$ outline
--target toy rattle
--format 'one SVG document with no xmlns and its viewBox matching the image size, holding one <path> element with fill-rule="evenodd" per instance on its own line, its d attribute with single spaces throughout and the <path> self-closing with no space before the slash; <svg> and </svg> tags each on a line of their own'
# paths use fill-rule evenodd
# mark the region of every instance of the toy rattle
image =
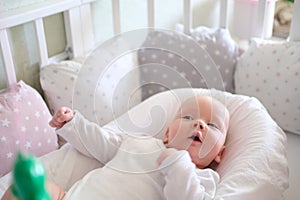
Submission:
<svg viewBox="0 0 300 200">
<path fill-rule="evenodd" d="M 41 162 L 35 157 L 31 155 L 22 153 L 18 153 L 13 170 L 13 182 L 11 188 L 12 194 L 19 200 L 51 200 L 49 193 L 45 190 L 45 171 L 43 167 Z"/>
</svg>

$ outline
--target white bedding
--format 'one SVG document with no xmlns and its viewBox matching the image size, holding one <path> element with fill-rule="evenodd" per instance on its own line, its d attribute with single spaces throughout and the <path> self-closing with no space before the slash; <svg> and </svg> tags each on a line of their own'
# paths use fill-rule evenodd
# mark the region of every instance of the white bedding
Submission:
<svg viewBox="0 0 300 200">
<path fill-rule="evenodd" d="M 229 93 L 214 90 L 196 89 L 178 89 L 155 95 L 104 127 L 117 133 L 126 130 L 133 132 L 139 132 L 142 127 L 144 131 L 150 133 L 157 133 L 153 136 L 160 138 L 161 137 L 165 126 L 172 117 L 170 113 L 180 105 L 178 103 L 195 94 L 210 94 L 225 103 L 231 115 L 230 126 L 226 144 L 227 149 L 222 162 L 216 170 L 220 175 L 221 179 L 217 187 L 216 199 L 252 199 L 283 199 L 282 194 L 288 187 L 288 168 L 285 149 L 286 141 L 286 135 L 272 119 L 262 105 L 257 99 L 240 95 L 233 95 Z M 89 171 L 100 166 L 96 161 L 82 155 L 72 148 L 68 144 L 61 149 L 45 156 L 42 159 L 48 172 L 48 177 L 52 180 L 68 190 L 74 182 L 82 177 Z M 8 186 L 8 175 L 0 180 L 0 196 L 4 191 Z"/>
</svg>

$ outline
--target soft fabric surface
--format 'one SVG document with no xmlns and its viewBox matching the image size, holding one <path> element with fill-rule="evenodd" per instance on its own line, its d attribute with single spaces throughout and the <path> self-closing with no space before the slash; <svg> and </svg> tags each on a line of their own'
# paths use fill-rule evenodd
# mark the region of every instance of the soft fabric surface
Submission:
<svg viewBox="0 0 300 200">
<path fill-rule="evenodd" d="M 200 45 L 195 39 L 180 32 L 155 29 L 148 32 L 144 42 L 138 51 L 138 59 L 140 67 L 140 71 L 141 85 L 143 85 L 143 99 L 144 99 L 158 92 L 173 89 L 185 87 L 204 88 L 213 88 L 221 90 L 225 90 L 232 86 L 232 78 L 229 83 L 224 82 L 223 69 L 226 69 L 217 65 L 212 58 L 207 50 Z M 228 74 L 232 73 L 231 68 Z"/>
<path fill-rule="evenodd" d="M 46 97 L 46 100 L 52 113 L 54 113 L 60 106 L 67 106 L 81 111 L 86 117 L 88 119 L 101 125 L 104 125 L 125 112 L 130 108 L 140 102 L 141 97 L 138 91 L 134 94 L 131 93 L 139 86 L 138 73 L 133 73 L 129 74 L 135 66 L 135 60 L 133 54 L 124 55 L 116 61 L 107 66 L 99 64 L 98 60 L 102 59 L 98 49 L 90 56 L 85 63 L 84 59 L 81 61 L 65 61 L 58 63 L 48 65 L 42 68 L 40 75 L 40 79 L 41 85 Z M 107 54 L 113 54 L 114 49 L 107 49 Z M 131 81 L 122 82 L 125 78 L 127 81 L 129 77 Z M 86 70 L 88 70 L 89 74 L 85 74 Z M 96 76 L 95 80 L 92 76 Z"/>
<path fill-rule="evenodd" d="M 239 55 L 239 49 L 237 44 L 232 38 L 228 29 L 220 28 L 209 28 L 204 26 L 200 26 L 190 30 L 190 34 L 193 39 L 203 48 L 207 51 L 214 62 L 218 68 L 223 80 L 225 90 L 229 92 L 235 92 L 234 77 L 234 73 L 236 65 Z M 183 26 L 177 25 L 177 30 L 183 33 L 184 31 Z"/>
<path fill-rule="evenodd" d="M 256 97 L 264 104 L 275 121 L 284 129 L 288 131 L 300 134 L 300 67 L 299 69 L 300 61 L 300 42 L 295 42 L 277 41 L 273 42 L 265 40 L 253 39 L 251 42 L 250 46 L 239 61 L 237 65 L 235 76 L 236 92 L 238 93 Z"/>
<path fill-rule="evenodd" d="M 40 78 L 41 86 L 43 90 L 48 105 L 51 113 L 54 113 L 59 107 L 64 106 L 72 106 L 73 90 L 77 77 L 83 63 L 76 61 L 61 61 L 63 62 L 50 64 L 42 68 L 40 74 Z"/>
<path fill-rule="evenodd" d="M 256 199 L 260 200 L 269 199 L 283 199 L 282 195 L 288 186 L 288 166 L 286 156 L 286 135 L 272 119 L 269 115 L 264 107 L 256 98 L 239 95 L 235 95 L 228 93 L 214 90 L 196 89 L 179 89 L 160 93 L 148 99 L 120 117 L 108 124 L 104 126 L 105 130 L 121 133 L 125 131 L 135 134 L 140 134 L 142 131 L 159 138 L 162 138 L 166 125 L 174 117 L 170 114 L 181 105 L 179 103 L 195 94 L 200 94 L 211 95 L 225 103 L 231 115 L 230 123 L 230 127 L 226 144 L 227 148 L 223 159 L 221 163 L 216 169 L 219 173 L 221 178 L 217 191 L 217 195 L 216 199 L 241 199 L 251 200 Z M 87 157 L 81 158 L 83 154 L 76 153 L 69 145 L 49 156 L 44 161 L 49 172 L 49 178 L 69 189 L 75 178 L 80 178 L 88 171 L 96 167 L 95 161 L 89 162 Z M 5 182 L 8 178 L 0 179 L 0 188 L 5 188 Z M 67 156 L 70 151 L 72 156 Z M 76 167 L 72 166 L 71 164 L 76 164 Z"/>
<path fill-rule="evenodd" d="M 155 95 L 134 108 L 125 115 L 124 115 L 104 127 L 117 131 L 125 131 L 138 134 L 142 131 L 159 138 L 162 138 L 167 124 L 172 120 L 172 113 L 177 109 L 182 101 L 194 95 L 202 94 L 211 95 L 218 99 L 226 105 L 229 110 L 231 117 L 229 130 L 226 144 L 227 148 L 223 160 L 217 169 L 221 177 L 221 181 L 218 186 L 217 199 L 265 199 L 282 199 L 282 194 L 288 186 L 288 167 L 286 155 L 286 135 L 278 125 L 271 118 L 262 104 L 256 98 L 239 95 L 235 95 L 228 93 L 215 90 L 195 89 L 178 89 Z"/>
<path fill-rule="evenodd" d="M 0 93 L 0 146 L 1 144 L 0 153 L 0 177 L 2 176 L 11 170 L 14 159 L 18 151 L 20 150 L 31 153 L 37 156 L 43 155 L 57 149 L 57 136 L 54 130 L 47 124 L 51 118 L 48 108 L 40 95 L 36 90 L 22 81 L 10 86 L 5 92 Z"/>
<path fill-rule="evenodd" d="M 141 78 L 146 85 L 143 89 L 143 97 L 145 98 L 154 94 L 165 90 L 185 87 L 204 88 L 213 88 L 233 92 L 234 90 L 233 75 L 238 55 L 238 48 L 236 44 L 232 39 L 227 29 L 210 29 L 202 26 L 192 30 L 190 37 L 183 33 L 183 27 L 178 25 L 177 31 L 155 30 L 149 33 L 146 38 L 138 53 L 138 59 L 141 70 L 140 74 Z"/>
</svg>

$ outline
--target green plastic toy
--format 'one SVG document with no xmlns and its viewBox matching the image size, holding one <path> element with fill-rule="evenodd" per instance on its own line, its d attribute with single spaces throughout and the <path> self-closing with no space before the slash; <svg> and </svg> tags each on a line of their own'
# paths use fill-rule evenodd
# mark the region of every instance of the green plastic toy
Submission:
<svg viewBox="0 0 300 200">
<path fill-rule="evenodd" d="M 13 181 L 12 185 L 11 190 L 14 196 L 19 200 L 51 200 L 49 193 L 45 190 L 45 171 L 43 167 L 41 162 L 35 157 L 31 155 L 19 152 L 17 156 L 14 167 L 13 172 Z"/>
</svg>

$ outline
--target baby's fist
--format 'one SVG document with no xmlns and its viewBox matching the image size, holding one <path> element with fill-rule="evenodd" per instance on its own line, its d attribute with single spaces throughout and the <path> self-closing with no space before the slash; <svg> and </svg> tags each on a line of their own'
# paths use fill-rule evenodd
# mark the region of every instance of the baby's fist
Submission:
<svg viewBox="0 0 300 200">
<path fill-rule="evenodd" d="M 72 120 L 74 115 L 73 111 L 70 108 L 66 107 L 61 107 L 56 111 L 51 120 L 49 123 L 50 126 L 56 128 L 60 128 L 66 123 Z"/>
</svg>

